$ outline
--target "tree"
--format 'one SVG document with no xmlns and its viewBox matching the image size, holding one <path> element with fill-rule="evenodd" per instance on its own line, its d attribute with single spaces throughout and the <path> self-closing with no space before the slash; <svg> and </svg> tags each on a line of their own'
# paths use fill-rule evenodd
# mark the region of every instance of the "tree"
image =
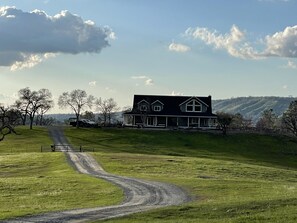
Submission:
<svg viewBox="0 0 297 223">
<path fill-rule="evenodd" d="M 19 90 L 19 99 L 17 100 L 15 104 L 15 108 L 19 110 L 21 115 L 20 116 L 24 126 L 26 123 L 27 117 L 29 117 L 30 123 L 30 129 L 34 128 L 33 127 L 33 123 L 35 116 L 37 113 L 41 114 L 41 119 L 44 114 L 53 106 L 52 94 L 51 93 L 48 89 L 41 89 L 38 91 L 31 91 L 28 87 Z"/>
<path fill-rule="evenodd" d="M 86 92 L 83 90 L 82 90 L 77 89 L 70 92 L 65 92 L 60 95 L 58 100 L 58 104 L 60 108 L 64 108 L 68 107 L 72 109 L 74 112 L 76 116 L 76 127 L 79 128 L 79 122 L 80 116 L 82 111 L 87 107 L 91 108 L 95 99 L 94 96 L 90 95 L 88 96 Z"/>
<path fill-rule="evenodd" d="M 291 102 L 288 108 L 284 113 L 282 119 L 282 123 L 283 121 L 286 130 L 287 130 L 291 133 L 297 137 L 297 100 Z"/>
<path fill-rule="evenodd" d="M 39 110 L 43 112 L 42 116 L 46 111 L 48 111 L 53 105 L 52 96 L 51 92 L 47 89 L 41 89 L 38 91 L 33 91 L 32 94 L 31 103 L 30 101 L 28 112 L 30 120 L 30 129 L 34 128 L 33 127 L 33 124 L 34 118 L 36 114 Z"/>
<path fill-rule="evenodd" d="M 18 110 L 20 111 L 20 117 L 22 120 L 22 124 L 25 125 L 26 125 L 26 123 L 28 115 L 28 111 L 30 104 L 32 100 L 33 95 L 29 87 L 25 87 L 27 88 L 20 89 L 18 93 L 19 97 L 19 98 L 15 103 L 14 107 Z"/>
<path fill-rule="evenodd" d="M 227 113 L 222 112 L 218 112 L 217 115 L 217 119 L 219 126 L 222 130 L 223 135 L 226 135 L 228 127 L 229 127 L 234 117 L 234 115 Z"/>
<path fill-rule="evenodd" d="M 265 131 L 274 130 L 276 129 L 277 117 L 273 110 L 274 109 L 268 109 L 263 112 L 259 120 L 256 124 L 256 127 L 261 130 L 267 130 Z"/>
<path fill-rule="evenodd" d="M 82 118 L 87 119 L 93 121 L 95 121 L 95 114 L 91 111 L 85 111 L 85 113 L 81 115 Z"/>
<path fill-rule="evenodd" d="M 111 120 L 114 113 L 115 112 L 119 110 L 117 104 L 113 98 L 111 98 L 103 100 L 101 98 L 96 101 L 96 103 L 97 107 L 103 118 L 103 121 L 104 125 L 111 124 Z"/>
<path fill-rule="evenodd" d="M 16 133 L 14 129 L 14 126 L 17 124 L 19 117 L 16 110 L 3 107 L 4 106 L 0 106 L 0 141 L 2 141 L 5 137 L 7 135 L 13 133 L 17 134 Z"/>
<path fill-rule="evenodd" d="M 230 128 L 239 129 L 247 129 L 251 127 L 252 125 L 252 120 L 250 119 L 244 118 L 240 113 L 236 113 L 238 114 L 233 115 L 232 121 L 230 125 Z"/>
</svg>

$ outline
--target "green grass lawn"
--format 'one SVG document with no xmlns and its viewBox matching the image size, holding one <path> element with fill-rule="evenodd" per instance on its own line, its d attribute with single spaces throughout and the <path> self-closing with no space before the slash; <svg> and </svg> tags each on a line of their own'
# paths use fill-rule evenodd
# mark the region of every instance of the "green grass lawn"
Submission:
<svg viewBox="0 0 297 223">
<path fill-rule="evenodd" d="M 51 145 L 51 140 L 48 136 L 46 128 L 37 128 L 29 130 L 22 127 L 16 129 L 19 135 L 10 135 L 0 143 L 0 220 L 30 214 L 37 214 L 37 213 L 78 208 L 104 206 L 113 204 L 117 204 L 123 200 L 123 192 L 118 188 L 102 180 L 78 173 L 68 164 L 63 153 L 59 153 L 45 152 L 47 153 L 35 152 L 40 150 L 40 145 Z"/>
<path fill-rule="evenodd" d="M 192 132 L 144 130 L 118 129 L 84 129 L 66 128 L 65 133 L 71 143 L 77 146 L 82 145 L 89 148 L 95 148 L 95 151 L 104 152 L 120 152 L 142 154 L 169 155 L 178 156 L 210 158 L 220 160 L 231 160 L 262 164 L 265 165 L 276 165 L 297 168 L 297 161 L 296 156 L 292 156 L 292 150 L 297 154 L 297 142 L 285 137 L 270 136 L 253 134 L 238 134 L 225 136 L 214 134 Z"/>
<path fill-rule="evenodd" d="M 292 154 L 297 148 L 296 142 L 288 138 L 282 137 L 247 134 L 241 134 L 225 136 L 212 134 L 192 132 L 115 129 L 84 129 L 66 128 L 65 133 L 71 143 L 77 146 L 81 145 L 87 148 L 94 148 L 98 152 L 92 153 L 101 165 L 108 171 L 116 174 L 172 183 L 183 187 L 192 195 L 193 199 L 190 203 L 175 207 L 169 207 L 106 221 L 107 222 L 258 222 L 297 222 L 297 156 Z M 39 153 L 40 145 L 48 145 L 52 143 L 45 128 L 36 128 L 31 131 L 22 127 L 17 129 L 18 135 L 10 135 L 0 143 L 0 219 L 55 210 L 109 205 L 122 202 L 122 191 L 104 181 L 75 172 L 67 163 L 62 153 Z"/>
<path fill-rule="evenodd" d="M 190 133 L 171 131 L 151 131 L 116 129 L 80 129 L 68 128 L 66 133 L 72 143 L 96 148 L 98 152 L 94 153 L 95 157 L 107 171 L 117 174 L 173 183 L 181 186 L 190 192 L 193 197 L 193 201 L 182 206 L 165 208 L 106 221 L 107 222 L 248 222 L 297 222 L 297 157 L 290 152 L 297 149 L 297 144 L 288 138 L 272 136 L 238 134 L 224 137 L 220 135 L 201 133 Z"/>
<path fill-rule="evenodd" d="M 52 144 L 52 140 L 49 138 L 49 134 L 47 128 L 41 127 L 34 127 L 31 131 L 28 126 L 19 126 L 15 128 L 17 134 L 11 134 L 6 136 L 4 140 L 0 142 L 0 154 L 22 153 L 25 152 L 39 152 L 42 145 L 43 146 L 48 146 L 48 147 Z"/>
</svg>

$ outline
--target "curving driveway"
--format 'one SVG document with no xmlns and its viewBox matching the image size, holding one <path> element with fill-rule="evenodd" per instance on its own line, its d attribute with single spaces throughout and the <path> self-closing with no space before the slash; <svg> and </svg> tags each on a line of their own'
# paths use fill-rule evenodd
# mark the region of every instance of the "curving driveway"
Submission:
<svg viewBox="0 0 297 223">
<path fill-rule="evenodd" d="M 118 186 L 123 189 L 125 195 L 125 199 L 122 204 L 118 205 L 104 207 L 80 209 L 57 212 L 52 212 L 38 215 L 19 218 L 3 222 L 84 222 L 102 219 L 108 219 L 157 208 L 166 206 L 183 204 L 191 199 L 186 192 L 179 187 L 169 184 L 143 180 L 115 175 L 105 172 L 90 154 L 74 152 L 64 152 L 71 165 L 75 167 L 75 169 L 81 173 L 90 175 L 99 178 L 104 179 Z M 68 143 L 61 129 L 57 127 L 51 127 L 49 130 L 55 144 L 68 144 Z"/>
</svg>

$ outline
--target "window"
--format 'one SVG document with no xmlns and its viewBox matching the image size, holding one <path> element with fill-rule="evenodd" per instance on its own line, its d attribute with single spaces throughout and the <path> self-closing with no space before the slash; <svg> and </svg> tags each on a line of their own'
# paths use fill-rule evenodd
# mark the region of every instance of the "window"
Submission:
<svg viewBox="0 0 297 223">
<path fill-rule="evenodd" d="M 200 103 L 197 101 L 194 100 L 186 104 L 186 111 L 189 112 L 200 112 L 202 111 L 202 107 Z"/>
<path fill-rule="evenodd" d="M 147 111 L 147 106 L 145 105 L 141 105 L 140 107 L 140 111 Z"/>
<path fill-rule="evenodd" d="M 154 106 L 153 109 L 155 111 L 161 111 L 161 106 Z"/>
<path fill-rule="evenodd" d="M 191 118 L 190 120 L 190 124 L 198 124 L 199 123 L 199 119 L 197 118 Z"/>
</svg>

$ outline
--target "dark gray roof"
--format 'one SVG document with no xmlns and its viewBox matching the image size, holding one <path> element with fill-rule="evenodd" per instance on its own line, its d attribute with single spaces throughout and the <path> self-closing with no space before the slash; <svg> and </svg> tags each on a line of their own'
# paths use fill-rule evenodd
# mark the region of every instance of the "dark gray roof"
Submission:
<svg viewBox="0 0 297 223">
<path fill-rule="evenodd" d="M 154 95 L 134 95 L 133 108 L 131 112 L 125 113 L 128 114 L 139 114 L 140 112 L 138 109 L 138 103 L 144 100 L 150 104 L 150 105 L 156 101 L 160 101 L 163 105 L 164 106 L 162 110 L 157 112 L 152 110 L 152 109 L 146 113 L 152 115 L 166 115 L 187 116 L 215 116 L 212 112 L 211 100 L 211 96 L 206 97 L 186 96 L 174 96 Z M 206 112 L 182 112 L 180 109 L 180 105 L 188 101 L 193 98 L 195 98 L 203 104 L 206 105 L 207 109 Z"/>
</svg>

